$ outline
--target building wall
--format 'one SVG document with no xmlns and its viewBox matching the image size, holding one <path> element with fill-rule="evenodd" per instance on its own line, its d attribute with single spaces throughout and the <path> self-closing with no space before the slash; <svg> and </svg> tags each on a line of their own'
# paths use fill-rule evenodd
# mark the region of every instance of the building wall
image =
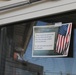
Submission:
<svg viewBox="0 0 76 75">
<path fill-rule="evenodd" d="M 21 7 L 8 10 L 2 11 L 0 13 L 0 25 L 6 24 L 19 21 L 31 19 L 40 17 L 50 15 L 59 13 L 72 10 L 76 10 L 76 0 L 60 0 L 55 2 L 47 1 L 42 3 L 34 4 L 29 5 Z M 74 57 L 72 58 L 34 58 L 30 57 L 32 56 L 32 49 L 31 51 L 32 47 L 32 37 L 29 44 L 30 47 L 27 48 L 27 51 L 25 55 L 24 54 L 24 59 L 26 60 L 34 63 L 37 64 L 44 66 L 44 72 L 49 72 L 47 71 L 52 72 L 59 72 L 57 73 L 61 72 L 65 73 L 76 74 L 76 63 L 75 65 L 76 61 L 76 49 L 75 51 L 76 47 L 75 45 L 76 43 L 76 39 L 75 41 L 76 35 L 76 30 L 74 30 Z M 2 8 L 4 6 L 11 4 L 11 2 L 7 3 L 1 3 L 0 8 Z M 15 3 L 14 1 L 13 3 Z"/>
<path fill-rule="evenodd" d="M 25 20 L 39 17 L 43 16 L 50 15 L 63 12 L 72 10 L 76 9 L 76 0 L 61 0 L 55 1 L 57 0 L 52 1 L 48 0 L 50 1 L 46 0 L 44 1 L 43 1 L 36 3 L 29 4 L 15 8 L 15 6 L 12 10 L 12 8 L 8 10 L 1 10 L 0 14 L 0 25 L 3 24 L 14 22 L 22 20 Z M 1 7 L 7 7 L 5 6 L 12 5 L 13 4 L 14 6 L 14 3 L 18 3 L 16 2 L 12 1 L 14 2 L 1 3 L 0 8 L 1 9 L 3 8 Z"/>
</svg>

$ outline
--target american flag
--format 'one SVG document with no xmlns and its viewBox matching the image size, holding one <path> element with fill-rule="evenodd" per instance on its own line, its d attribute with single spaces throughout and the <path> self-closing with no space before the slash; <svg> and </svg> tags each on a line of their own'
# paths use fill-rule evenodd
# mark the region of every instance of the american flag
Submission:
<svg viewBox="0 0 76 75">
<path fill-rule="evenodd" d="M 65 24 L 59 27 L 58 36 L 57 42 L 56 45 L 56 51 L 57 53 L 61 53 L 65 55 L 69 54 L 68 53 L 68 49 L 70 44 L 70 39 L 72 27 L 72 23 L 67 23 L 69 24 Z"/>
</svg>

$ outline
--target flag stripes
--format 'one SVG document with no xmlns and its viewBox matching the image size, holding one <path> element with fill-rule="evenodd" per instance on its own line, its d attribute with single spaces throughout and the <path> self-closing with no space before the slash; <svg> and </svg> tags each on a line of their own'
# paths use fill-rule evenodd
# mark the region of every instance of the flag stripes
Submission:
<svg viewBox="0 0 76 75">
<path fill-rule="evenodd" d="M 72 24 L 70 24 L 69 23 L 68 28 L 65 38 L 65 43 L 64 41 L 65 46 L 63 51 L 65 52 L 63 54 L 67 55 L 68 53 L 68 49 L 70 42 L 70 38 L 72 26 Z"/>
<path fill-rule="evenodd" d="M 68 50 L 67 52 L 70 42 L 70 39 L 72 27 L 72 24 L 70 22 L 68 25 L 67 23 L 68 27 L 67 25 L 66 35 L 63 35 L 58 33 L 58 37 L 56 45 L 56 52 L 58 53 L 67 54 Z M 65 25 L 62 27 L 66 28 L 64 27 Z"/>
</svg>

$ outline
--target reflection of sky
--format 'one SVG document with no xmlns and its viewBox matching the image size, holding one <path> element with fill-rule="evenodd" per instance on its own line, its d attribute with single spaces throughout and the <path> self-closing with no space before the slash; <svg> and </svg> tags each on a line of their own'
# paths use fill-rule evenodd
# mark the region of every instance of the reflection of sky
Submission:
<svg viewBox="0 0 76 75">
<path fill-rule="evenodd" d="M 42 57 L 44 58 L 40 57 L 42 58 L 36 57 L 32 57 L 32 37 L 30 40 L 28 47 L 24 56 L 24 59 L 28 61 L 36 64 L 41 65 L 44 67 L 44 71 L 55 72 L 61 72 L 62 71 L 64 73 L 71 73 L 76 74 L 76 49 L 75 51 L 76 47 L 75 45 L 76 43 L 75 39 L 76 37 L 76 30 L 74 30 L 74 36 L 75 34 L 74 39 L 74 49 L 73 47 L 74 51 L 74 57 L 72 58 L 52 58 L 48 57 L 50 58 L 46 58 Z M 38 22 L 37 25 L 44 25 L 46 24 L 42 22 Z"/>
</svg>

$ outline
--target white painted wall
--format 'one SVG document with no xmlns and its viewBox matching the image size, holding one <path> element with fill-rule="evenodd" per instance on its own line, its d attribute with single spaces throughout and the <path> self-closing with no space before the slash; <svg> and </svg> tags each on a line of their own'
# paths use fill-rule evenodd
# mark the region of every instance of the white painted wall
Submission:
<svg viewBox="0 0 76 75">
<path fill-rule="evenodd" d="M 4 12 L 0 11 L 0 25 L 3 24 L 14 22 L 22 20 L 25 20 L 39 17 L 43 16 L 50 15 L 58 13 L 67 11 L 76 9 L 76 0 L 65 0 L 53 1 L 50 0 L 46 1 L 34 4 L 27 5 L 22 7 L 10 10 Z M 0 7 L 2 7 L 1 4 Z"/>
<path fill-rule="evenodd" d="M 29 0 L 0 0 L 0 7 L 4 6 L 15 3 L 24 1 L 29 2 Z"/>
</svg>

